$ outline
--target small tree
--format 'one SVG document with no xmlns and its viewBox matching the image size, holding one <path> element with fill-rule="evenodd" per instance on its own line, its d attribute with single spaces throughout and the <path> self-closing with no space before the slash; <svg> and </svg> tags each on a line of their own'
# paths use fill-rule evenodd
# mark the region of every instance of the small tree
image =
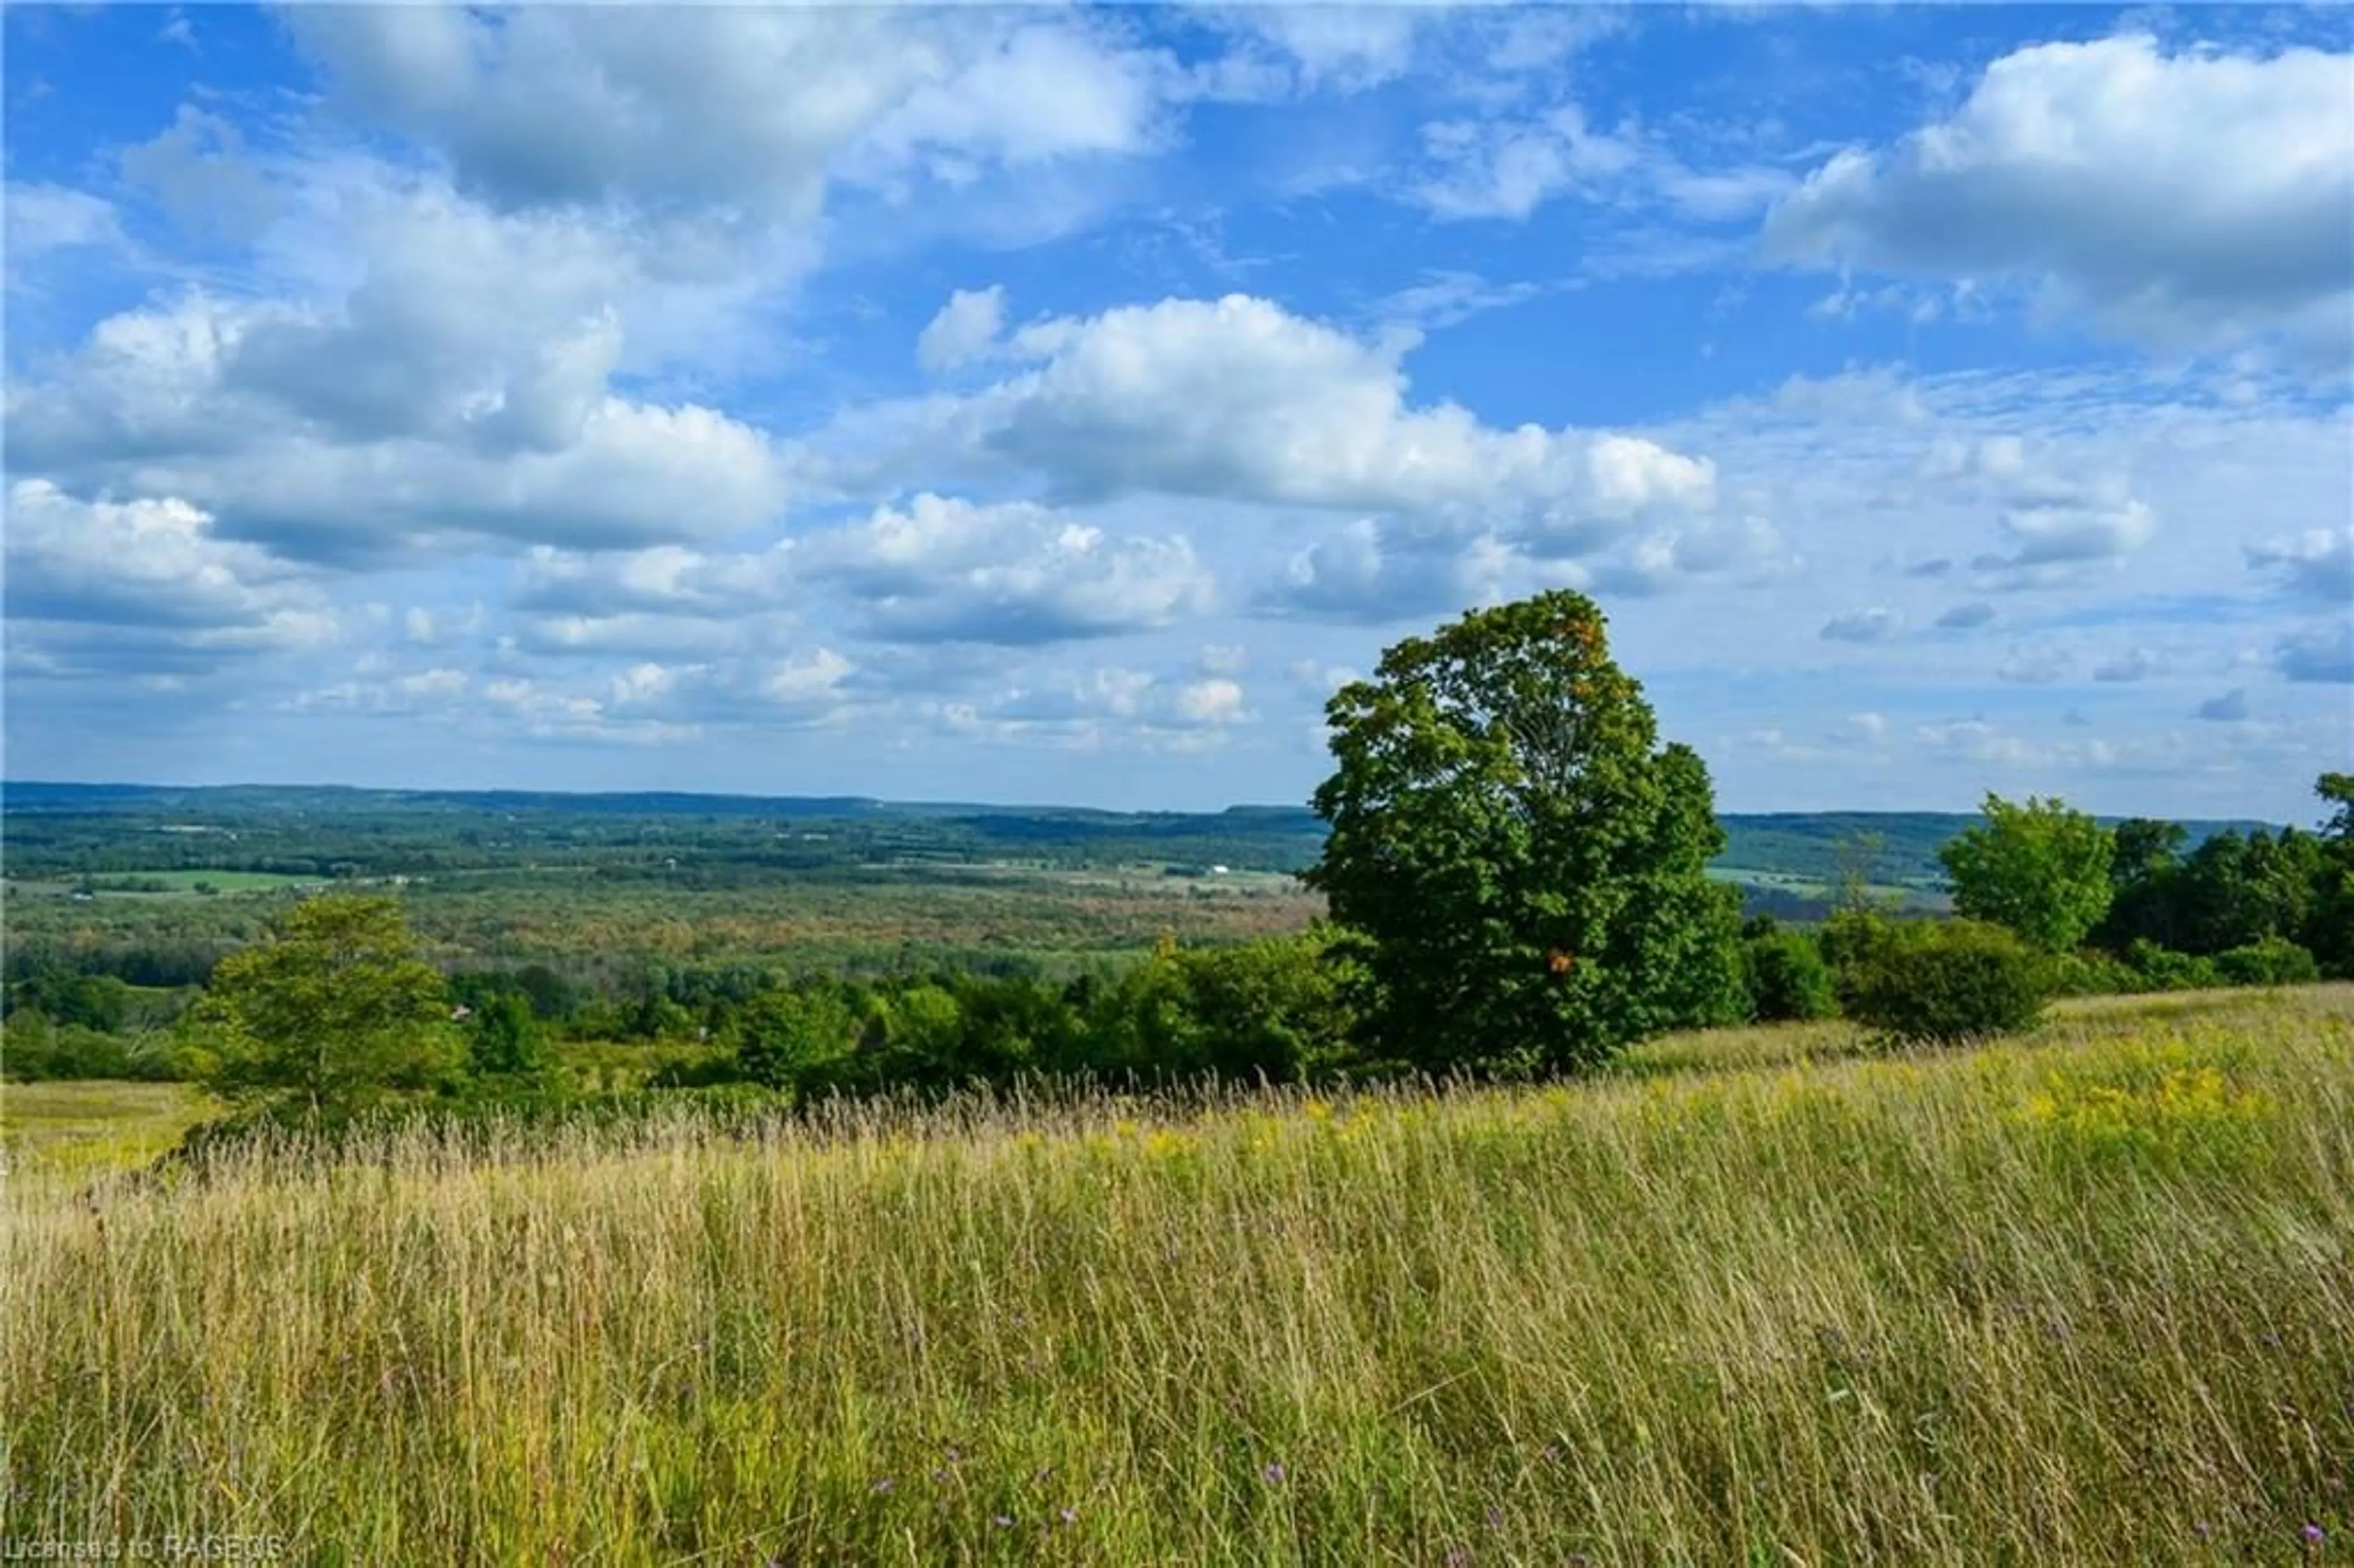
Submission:
<svg viewBox="0 0 2354 1568">
<path fill-rule="evenodd" d="M 2031 797 L 2017 806 L 1990 792 L 1984 802 L 1985 823 L 1965 830 L 1938 852 L 1950 879 L 1958 914 L 2004 926 L 2046 953 L 2076 948 L 2105 914 L 2114 895 L 2109 874 L 2115 838 L 2088 814 L 2068 809 L 2061 800 Z"/>
<path fill-rule="evenodd" d="M 1804 932 L 1770 927 L 1744 937 L 1743 954 L 1749 1017 L 1759 1022 L 1827 1018 L 1837 1014 L 1838 1005 L 1833 972 L 1816 942 Z"/>
<path fill-rule="evenodd" d="M 529 1000 L 520 990 L 500 990 L 490 994 L 472 1010 L 469 1049 L 472 1067 L 479 1074 L 509 1076 L 535 1074 L 546 1065 L 541 1027 Z"/>
<path fill-rule="evenodd" d="M 359 1109 L 391 1089 L 424 1087 L 456 1063 L 461 1051 L 443 976 L 422 958 L 398 899 L 335 893 L 308 899 L 290 912 L 268 938 L 222 959 L 205 994 L 187 1015 L 199 1049 L 200 1077 L 211 1090 L 242 1108 L 303 1111 L 315 1119 Z"/>
<path fill-rule="evenodd" d="M 736 1056 L 743 1077 L 769 1087 L 793 1087 L 806 1090 L 821 1086 L 847 1064 L 859 1037 L 859 1022 L 842 998 L 826 990 L 780 987 L 765 991 L 745 1006 L 737 1015 Z"/>
<path fill-rule="evenodd" d="M 1370 1043 L 1387 1059 L 1425 1068 L 1575 1065 L 1598 1061 L 1645 1033 L 1727 1011 L 1737 986 L 1737 894 L 1705 879 L 1705 864 L 1723 846 L 1704 765 L 1687 747 L 1659 747 L 1654 718 L 1638 685 L 1607 657 L 1601 611 L 1585 597 L 1564 590 L 1480 611 L 1386 651 L 1374 678 L 1345 686 L 1327 706 L 1337 771 L 1315 792 L 1314 808 L 1331 826 L 1322 855 L 1304 879 L 1327 895 L 1333 919 L 1366 938 Z"/>
</svg>

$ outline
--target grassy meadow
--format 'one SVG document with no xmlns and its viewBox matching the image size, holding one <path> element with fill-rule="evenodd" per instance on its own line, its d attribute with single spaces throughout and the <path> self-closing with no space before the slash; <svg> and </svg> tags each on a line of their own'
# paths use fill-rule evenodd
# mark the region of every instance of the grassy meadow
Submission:
<svg viewBox="0 0 2354 1568">
<path fill-rule="evenodd" d="M 2354 987 L 2063 1009 L 2034 1036 L 1982 1050 L 1881 1058 L 1843 1025 L 1729 1032 L 1655 1042 L 1602 1080 L 1529 1090 L 1247 1097 L 1178 1110 L 1117 1102 L 861 1111 L 741 1139 L 684 1122 L 462 1153 L 415 1139 L 332 1168 L 259 1155 L 202 1184 L 101 1178 L 13 1134 L 48 1090 L 12 1089 L 0 1352 L 8 1535 L 24 1540 L 280 1535 L 296 1561 L 333 1563 L 1957 1563 L 2316 1562 L 2345 1554 L 2354 1522 Z"/>
</svg>

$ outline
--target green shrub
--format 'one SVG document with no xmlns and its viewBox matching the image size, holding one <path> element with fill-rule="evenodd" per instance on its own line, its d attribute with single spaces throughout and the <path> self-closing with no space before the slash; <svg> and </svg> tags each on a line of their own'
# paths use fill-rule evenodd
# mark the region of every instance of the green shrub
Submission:
<svg viewBox="0 0 2354 1568">
<path fill-rule="evenodd" d="M 2134 994 L 2150 990 L 2148 979 L 2115 955 L 2090 948 L 2052 957 L 2046 971 L 2050 991 L 2056 996 L 2084 996 Z"/>
<path fill-rule="evenodd" d="M 2223 981 L 2213 959 L 2174 951 L 2144 938 L 2136 938 L 2124 952 L 2124 962 L 2142 977 L 2147 989 L 2168 991 L 2215 988 Z"/>
<path fill-rule="evenodd" d="M 2321 978 L 2316 957 L 2298 944 L 2275 936 L 2219 953 L 2211 962 L 2221 980 L 2231 985 L 2261 986 L 2314 983 Z"/>
<path fill-rule="evenodd" d="M 1749 1017 L 1757 1022 L 1821 1019 L 1836 1015 L 1838 1005 L 1833 970 L 1815 941 L 1801 931 L 1774 929 L 1746 938 L 1742 947 L 1743 974 Z"/>
<path fill-rule="evenodd" d="M 2008 930 L 1982 923 L 1956 920 L 1888 944 L 1860 961 L 1850 979 L 1848 1010 L 1852 1017 L 1897 1041 L 1946 1043 L 2018 1032 L 2035 1023 L 2048 992 L 2048 962 Z"/>
</svg>

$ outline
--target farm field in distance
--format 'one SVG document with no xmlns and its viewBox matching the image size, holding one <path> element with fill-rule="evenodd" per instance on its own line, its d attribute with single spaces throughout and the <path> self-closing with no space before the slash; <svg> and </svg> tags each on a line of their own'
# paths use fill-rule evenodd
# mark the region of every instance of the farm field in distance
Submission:
<svg viewBox="0 0 2354 1568">
<path fill-rule="evenodd" d="M 1164 932 L 1185 943 L 1227 943 L 1304 926 L 1324 907 L 1290 875 L 1317 854 L 1322 825 L 1305 810 L 1244 807 L 1219 813 L 1136 813 L 665 794 L 582 796 L 244 787 L 198 789 L 23 784 L 10 785 L 7 921 L 16 954 L 54 953 L 143 982 L 185 983 L 307 891 L 330 885 L 399 893 L 439 959 L 458 966 L 546 961 L 608 982 L 650 964 L 762 962 L 800 969 L 886 969 L 906 963 L 1029 964 L 1057 976 L 1147 950 Z M 1935 849 L 1972 819 L 1933 812 L 1727 817 L 1729 844 L 1712 874 L 1741 885 L 1752 911 L 1819 916 L 1850 871 L 1893 908 L 1945 908 Z M 2193 842 L 2229 823 L 2190 823 Z"/>
<path fill-rule="evenodd" d="M 1451 1562 L 2303 1563 L 2354 1531 L 2347 1456 L 2354 1450 L 2354 986 L 2066 1003 L 2034 1034 L 1988 1049 L 1878 1056 L 1844 1023 L 1720 1031 L 1654 1040 L 1596 1079 L 1532 1090 L 1246 1095 L 1183 1108 L 1116 1101 L 866 1110 L 728 1137 L 687 1120 L 462 1155 L 413 1140 L 333 1168 L 250 1154 L 207 1183 L 100 1181 L 19 1139 L 83 1086 L 13 1086 L 0 1364 L 16 1530 L 50 1537 L 278 1533 L 302 1561 Z"/>
</svg>

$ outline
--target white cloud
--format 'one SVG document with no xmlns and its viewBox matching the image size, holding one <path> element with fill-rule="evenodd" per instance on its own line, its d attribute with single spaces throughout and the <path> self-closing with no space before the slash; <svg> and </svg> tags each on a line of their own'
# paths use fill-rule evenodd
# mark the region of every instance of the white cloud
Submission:
<svg viewBox="0 0 2354 1568">
<path fill-rule="evenodd" d="M 1635 436 L 1535 427 L 1493 429 L 1454 403 L 1412 405 L 1401 360 L 1416 341 L 1409 334 L 1368 343 L 1257 298 L 1234 294 L 1214 302 L 1180 299 L 1033 323 L 1012 335 L 1008 351 L 1035 366 L 969 397 L 933 398 L 851 421 L 884 429 L 888 449 L 870 461 L 879 476 L 952 452 L 1036 473 L 1057 493 L 1078 500 L 1154 493 L 1273 505 L 1411 514 L 1464 533 L 1510 530 L 1535 554 L 1585 554 L 1639 525 L 1691 517 L 1714 503 L 1712 466 Z"/>
<path fill-rule="evenodd" d="M 313 581 L 255 545 L 220 538 L 210 514 L 177 497 L 124 502 L 81 500 L 46 480 L 27 479 L 9 486 L 5 540 L 7 614 L 12 620 L 145 628 L 172 628 L 267 642 L 315 626 L 304 617 L 320 612 L 323 602 Z"/>
<path fill-rule="evenodd" d="M 982 505 L 922 493 L 903 510 L 884 507 L 859 524 L 807 539 L 801 550 L 809 574 L 842 584 L 859 599 L 875 633 L 902 639 L 962 641 L 1016 645 L 1111 635 L 1164 626 L 1204 610 L 1212 599 L 1212 580 L 1185 536 L 1117 537 L 1050 509 L 1024 503 Z"/>
<path fill-rule="evenodd" d="M 805 222 L 817 216 L 833 178 L 883 186 L 917 173 L 958 184 L 978 172 L 1026 167 L 1066 157 L 1140 152 L 1152 145 L 1163 59 L 1118 44 L 1113 28 L 1080 16 L 1023 12 L 688 6 L 665 12 L 604 7 L 573 9 L 310 8 L 291 13 L 295 37 L 329 69 L 348 107 L 446 154 L 464 186 L 507 208 L 619 202 L 652 215 L 686 210 L 725 220 Z"/>
<path fill-rule="evenodd" d="M 922 704 L 935 724 L 953 735 L 989 740 L 1037 743 L 1071 749 L 1097 750 L 1122 747 L 1148 750 L 1197 751 L 1219 748 L 1256 720 L 1242 685 L 1227 677 L 1180 681 L 1122 666 L 1099 666 L 1083 674 L 1063 670 L 1015 683 L 988 701 Z"/>
<path fill-rule="evenodd" d="M 1001 285 L 983 290 L 955 291 L 917 339 L 917 358 L 923 368 L 935 373 L 959 367 L 984 355 L 997 341 L 1003 325 L 1004 291 Z"/>
<path fill-rule="evenodd" d="M 603 617 L 635 611 L 689 617 L 724 617 L 779 609 L 790 591 L 791 541 L 784 541 L 766 551 L 746 554 L 714 554 L 677 546 L 662 546 L 633 551 L 578 553 L 543 546 L 533 547 L 524 559 L 515 603 L 525 609 Z"/>
<path fill-rule="evenodd" d="M 1583 570 L 1570 564 L 1543 569 L 1491 534 L 1463 540 L 1398 535 L 1377 519 L 1361 518 L 1331 532 L 1293 555 L 1278 578 L 1260 592 L 1257 606 L 1267 613 L 1379 624 L 1500 599 L 1518 587 L 1533 587 L 1541 578 L 1564 587 L 1585 581 Z"/>
<path fill-rule="evenodd" d="M 2052 307 L 2083 313 L 2105 333 L 2160 350 L 2222 348 L 2272 334 L 2317 361 L 2343 365 L 2354 314 L 2354 129 L 2345 107 L 2351 57 L 2299 48 L 2263 56 L 2206 50 L 2167 53 L 2147 35 L 2024 48 L 1992 63 L 1958 111 L 1881 152 L 1851 148 L 1832 157 L 1772 214 L 1764 234 L 1767 254 L 1782 260 L 1954 279 L 2019 278 L 2041 288 Z"/>
<path fill-rule="evenodd" d="M 1436 122 L 1424 128 L 1425 152 L 1435 170 L 1413 193 L 1421 204 L 1441 218 L 1524 218 L 1546 201 L 1569 194 L 1597 196 L 1637 168 L 1644 154 L 1636 143 L 1590 127 L 1578 106 L 1568 103 L 1530 122 L 1451 121 Z"/>
<path fill-rule="evenodd" d="M 5 210 L 5 246 L 12 284 L 16 281 L 18 270 L 32 261 L 55 252 L 119 247 L 124 243 L 118 213 L 111 203 L 90 193 L 50 184 L 9 182 L 0 201 L 0 210 Z"/>
</svg>

